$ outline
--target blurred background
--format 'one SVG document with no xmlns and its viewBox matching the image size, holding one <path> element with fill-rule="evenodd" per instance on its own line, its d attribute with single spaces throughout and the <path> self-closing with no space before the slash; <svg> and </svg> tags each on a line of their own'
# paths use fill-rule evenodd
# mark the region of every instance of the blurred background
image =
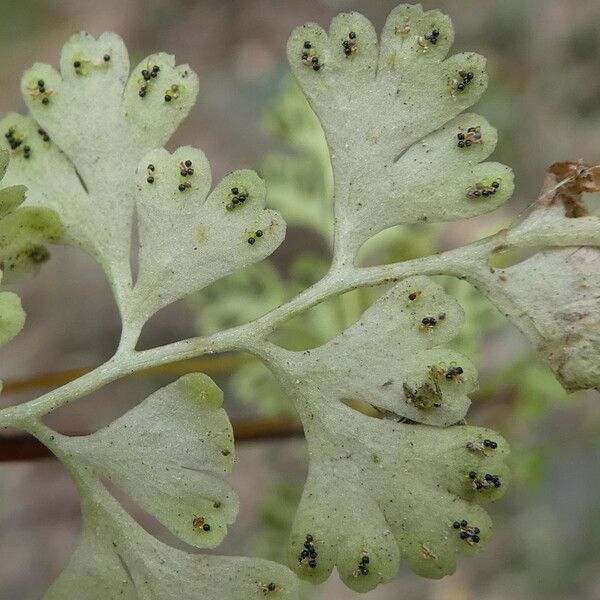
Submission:
<svg viewBox="0 0 600 600">
<path fill-rule="evenodd" d="M 62 45 L 73 32 L 85 29 L 96 35 L 110 29 L 124 37 L 133 64 L 156 50 L 169 52 L 198 71 L 201 87 L 198 103 L 169 146 L 190 144 L 203 149 L 212 163 L 214 181 L 235 168 L 256 168 L 268 180 L 270 205 L 282 211 L 290 227 L 288 240 L 271 260 L 211 286 L 200 295 L 162 310 L 145 329 L 141 345 L 148 347 L 245 322 L 277 305 L 313 282 L 327 267 L 330 249 L 331 178 L 321 128 L 288 76 L 284 45 L 292 27 L 313 20 L 325 26 L 339 11 L 362 11 L 380 29 L 396 1 L 186 0 L 0 0 L 0 114 L 25 108 L 18 90 L 21 73 L 36 60 L 57 64 Z M 478 558 L 460 561 L 456 574 L 441 581 L 422 580 L 403 568 L 394 582 L 367 595 L 372 600 L 519 600 L 600 599 L 600 401 L 594 392 L 566 396 L 545 366 L 538 362 L 519 333 L 470 287 L 450 280 L 443 282 L 465 307 L 468 323 L 456 345 L 480 366 L 481 387 L 475 398 L 468 422 L 498 429 L 512 444 L 513 484 L 504 498 L 490 509 L 496 528 L 495 539 Z M 495 214 L 447 226 L 399 227 L 382 233 L 361 250 L 362 265 L 401 260 L 461 245 L 507 224 L 537 196 L 546 167 L 556 161 L 582 158 L 597 165 L 600 161 L 600 3 L 596 0 L 509 0 L 480 2 L 473 0 L 426 0 L 425 8 L 441 8 L 452 17 L 456 32 L 455 51 L 475 50 L 487 56 L 491 85 L 476 109 L 498 128 L 501 137 L 494 158 L 514 167 L 518 189 L 510 205 Z M 99 364 L 113 353 L 119 336 L 119 321 L 104 275 L 88 256 L 57 246 L 38 276 L 11 287 L 21 295 L 29 318 L 23 332 L 0 352 L 0 377 L 10 385 L 0 399 L 2 406 L 26 400 L 44 392 L 45 378 L 38 388 L 11 386 L 9 382 Z M 80 522 L 78 498 L 69 477 L 55 460 L 0 463 L 0 599 L 33 600 L 53 581 L 76 545 Z M 238 443 L 233 483 L 241 497 L 242 512 L 219 552 L 281 559 L 285 539 L 306 472 L 306 449 L 301 437 Z M 226 406 L 233 421 L 293 415 L 288 401 L 263 367 L 245 356 L 225 356 L 201 365 L 226 391 Z M 96 430 L 175 377 L 173 372 L 147 374 L 115 383 L 48 418 L 50 424 L 65 433 Z M 360 291 L 325 303 L 288 323 L 275 334 L 278 342 L 294 350 L 317 346 L 357 319 L 379 291 Z M 304 597 L 331 600 L 359 598 L 333 577 L 320 588 L 308 588 Z M 151 519 L 131 508 L 145 526 L 170 543 L 177 543 Z"/>
</svg>

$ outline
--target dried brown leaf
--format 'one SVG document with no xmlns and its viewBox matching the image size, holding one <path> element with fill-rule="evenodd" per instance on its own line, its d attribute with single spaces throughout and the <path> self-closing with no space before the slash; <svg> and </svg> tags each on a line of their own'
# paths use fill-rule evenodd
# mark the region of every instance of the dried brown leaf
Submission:
<svg viewBox="0 0 600 600">
<path fill-rule="evenodd" d="M 552 164 L 547 171 L 541 192 L 537 200 L 539 204 L 548 206 L 558 201 L 562 202 L 565 208 L 565 216 L 571 218 L 586 216 L 588 211 L 581 198 L 583 192 L 600 192 L 600 165 L 589 165 L 580 160 L 578 161 L 566 161 Z"/>
</svg>

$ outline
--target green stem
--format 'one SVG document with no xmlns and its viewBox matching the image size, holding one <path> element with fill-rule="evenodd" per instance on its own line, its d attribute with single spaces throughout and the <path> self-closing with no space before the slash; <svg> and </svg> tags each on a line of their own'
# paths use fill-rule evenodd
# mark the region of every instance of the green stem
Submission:
<svg viewBox="0 0 600 600">
<path fill-rule="evenodd" d="M 129 343 L 122 345 L 117 353 L 104 364 L 79 378 L 26 403 L 0 410 L 0 427 L 12 426 L 27 430 L 29 423 L 104 386 L 111 382 L 144 369 L 206 354 L 253 349 L 257 339 L 264 339 L 283 322 L 329 298 L 354 289 L 396 282 L 408 276 L 449 274 L 468 279 L 468 274 L 479 272 L 482 264 L 505 232 L 501 233 L 461 248 L 426 257 L 394 264 L 365 268 L 349 266 L 332 268 L 324 278 L 291 300 L 252 322 L 206 337 L 195 337 L 143 351 L 137 351 L 131 348 Z"/>
</svg>

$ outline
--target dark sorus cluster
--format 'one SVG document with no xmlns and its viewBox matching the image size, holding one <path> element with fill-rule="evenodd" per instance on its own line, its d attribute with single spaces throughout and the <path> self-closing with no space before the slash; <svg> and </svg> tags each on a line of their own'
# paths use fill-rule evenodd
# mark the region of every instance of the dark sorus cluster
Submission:
<svg viewBox="0 0 600 600">
<path fill-rule="evenodd" d="M 111 56 L 108 54 L 104 54 L 100 63 L 91 61 L 91 60 L 80 58 L 75 58 L 73 61 L 73 67 L 77 75 L 83 75 L 87 74 L 85 67 L 89 65 L 96 67 L 107 66 L 111 59 Z"/>
<path fill-rule="evenodd" d="M 458 141 L 457 146 L 460 148 L 470 147 L 475 144 L 481 144 L 482 140 L 481 129 L 479 125 L 475 127 L 469 127 L 466 131 L 461 128 L 457 136 Z"/>
<path fill-rule="evenodd" d="M 164 98 L 165 102 L 170 102 L 174 99 L 178 99 L 179 97 L 179 93 L 180 89 L 178 84 L 172 84 L 169 88 L 165 93 Z"/>
<path fill-rule="evenodd" d="M 471 441 L 466 444 L 466 448 L 471 451 L 487 456 L 486 449 L 496 449 L 498 446 L 497 442 L 487 439 L 482 442 L 475 441 Z"/>
<path fill-rule="evenodd" d="M 264 234 L 263 230 L 259 229 L 254 232 L 254 235 L 250 235 L 247 240 L 247 242 L 251 245 L 252 245 L 256 242 L 256 238 L 261 238 Z"/>
<path fill-rule="evenodd" d="M 211 530 L 211 526 L 207 523 L 205 522 L 205 518 L 200 516 L 201 517 L 195 517 L 192 522 L 192 525 L 195 530 L 199 530 L 201 529 L 206 532 L 210 531 Z"/>
<path fill-rule="evenodd" d="M 470 526 L 466 520 L 462 520 L 460 521 L 455 521 L 452 526 L 454 529 L 459 530 L 459 535 L 460 539 L 464 540 L 471 545 L 479 543 L 480 539 L 480 530 L 478 527 Z"/>
<path fill-rule="evenodd" d="M 238 187 L 231 188 L 230 201 L 226 205 L 226 210 L 232 210 L 237 207 L 240 206 L 248 199 L 249 195 L 247 192 L 240 192 Z"/>
<path fill-rule="evenodd" d="M 458 75 L 460 79 L 455 78 L 451 79 L 449 86 L 450 90 L 453 95 L 458 92 L 463 92 L 470 84 L 474 78 L 474 73 L 466 71 L 462 69 L 458 71 Z"/>
<path fill-rule="evenodd" d="M 183 177 L 188 177 L 194 174 L 194 171 L 192 167 L 192 161 L 188 159 L 189 160 L 182 161 L 180 164 L 180 175 Z"/>
<path fill-rule="evenodd" d="M 466 194 L 468 198 L 473 198 L 488 197 L 495 194 L 500 186 L 500 182 L 495 180 L 490 183 L 479 182 L 474 185 L 467 188 Z"/>
<path fill-rule="evenodd" d="M 10 127 L 5 134 L 5 137 L 9 145 L 12 150 L 17 150 L 22 144 L 22 139 L 15 135 L 16 131 L 15 127 Z"/>
<path fill-rule="evenodd" d="M 182 161 L 179 166 L 180 170 L 180 175 L 185 178 L 187 178 L 193 175 L 194 171 L 192 167 L 192 161 L 188 159 L 189 160 Z M 190 188 L 191 188 L 191 183 L 185 179 L 184 181 L 180 182 L 178 186 L 179 191 L 183 192 Z"/>
<path fill-rule="evenodd" d="M 138 94 L 141 98 L 145 97 L 149 89 L 149 83 L 152 79 L 156 79 L 160 71 L 160 67 L 158 65 L 154 65 L 151 70 L 149 69 L 142 69 L 141 73 L 143 80 L 143 82 L 140 87 Z"/>
<path fill-rule="evenodd" d="M 412 389 L 405 381 L 403 384 L 403 392 L 407 403 L 412 405 L 421 410 L 428 410 L 441 407 L 442 403 L 442 394 L 436 379 L 432 377 L 431 381 L 427 381 L 421 385 Z"/>
<path fill-rule="evenodd" d="M 498 476 L 486 473 L 485 475 L 481 475 L 474 471 L 469 472 L 469 479 L 471 479 L 471 487 L 475 490 L 489 489 L 493 487 L 497 488 L 501 486 L 500 480 Z"/>
<path fill-rule="evenodd" d="M 317 560 L 318 554 L 315 548 L 315 543 L 313 535 L 308 533 L 305 540 L 304 544 L 304 548 L 301 552 L 298 557 L 300 564 L 305 565 L 313 569 L 317 567 Z"/>
<path fill-rule="evenodd" d="M 319 71 L 322 66 L 319 58 L 313 50 L 311 42 L 305 41 L 303 46 L 302 53 L 302 61 L 305 66 L 312 67 L 314 71 Z"/>
<path fill-rule="evenodd" d="M 437 319 L 434 317 L 426 317 L 422 319 L 420 327 L 419 327 L 422 331 L 435 327 L 437 323 Z"/>
<path fill-rule="evenodd" d="M 31 155 L 31 147 L 28 145 L 23 145 L 23 139 L 17 135 L 14 127 L 10 127 L 6 133 L 5 132 L 5 137 L 12 151 L 16 152 L 22 150 L 24 159 L 29 159 Z"/>
<path fill-rule="evenodd" d="M 452 381 L 455 383 L 463 383 L 463 378 L 462 378 L 464 371 L 462 367 L 452 365 L 443 371 L 444 376 L 448 381 Z"/>
<path fill-rule="evenodd" d="M 35 264 L 41 264 L 45 262 L 49 259 L 50 255 L 49 251 L 45 247 L 36 245 L 27 248 L 13 255 L 11 262 L 0 262 L 0 268 L 7 270 L 13 270 L 15 267 L 17 262 L 20 258 L 25 257 L 30 260 Z"/>
<path fill-rule="evenodd" d="M 439 321 L 443 321 L 446 317 L 445 313 L 440 313 L 437 317 L 429 316 L 423 318 L 419 327 L 420 331 L 429 331 L 433 329 L 437 325 Z"/>
<path fill-rule="evenodd" d="M 47 90 L 45 81 L 43 79 L 39 79 L 33 86 L 28 87 L 29 94 L 34 97 L 38 97 L 41 98 L 41 103 L 45 105 L 49 104 L 49 98 L 52 92 Z"/>
<path fill-rule="evenodd" d="M 278 587 L 276 583 L 272 582 L 267 583 L 269 584 L 259 583 L 258 582 L 258 586 L 261 591 L 265 594 L 269 592 L 277 591 Z"/>
<path fill-rule="evenodd" d="M 433 380 L 437 380 L 437 378 L 441 377 L 458 384 L 463 382 L 462 374 L 464 373 L 463 368 L 452 362 L 449 367 L 444 363 L 438 364 L 440 365 L 430 367 L 430 372 Z"/>
<path fill-rule="evenodd" d="M 423 36 L 419 36 L 417 40 L 419 45 L 424 49 L 428 48 L 428 43 L 433 44 L 431 45 L 436 45 L 440 34 L 439 30 L 434 28 Z"/>
<path fill-rule="evenodd" d="M 424 35 L 425 39 L 434 45 L 438 43 L 437 42 L 440 32 L 438 29 L 434 29 Z"/>
<path fill-rule="evenodd" d="M 369 571 L 367 566 L 370 562 L 370 558 L 367 551 L 363 551 L 362 555 L 356 568 L 352 573 L 354 577 L 358 577 L 360 575 L 368 575 Z"/>
<path fill-rule="evenodd" d="M 462 383 L 462 376 L 464 372 L 463 368 L 459 366 L 450 366 L 446 371 L 444 376 L 448 380 L 450 380 L 456 383 Z"/>
<path fill-rule="evenodd" d="M 44 142 L 48 142 L 50 141 L 50 137 L 47 133 L 43 128 L 38 128 L 37 132 L 41 137 Z"/>
<path fill-rule="evenodd" d="M 152 164 L 148 164 L 147 168 L 147 172 L 148 172 L 146 181 L 150 184 L 153 184 L 155 180 L 154 174 L 155 172 L 155 166 Z"/>
<path fill-rule="evenodd" d="M 356 33 L 353 31 L 351 31 L 346 38 L 342 41 L 342 45 L 345 56 L 348 57 L 357 51 L 356 40 Z"/>
</svg>

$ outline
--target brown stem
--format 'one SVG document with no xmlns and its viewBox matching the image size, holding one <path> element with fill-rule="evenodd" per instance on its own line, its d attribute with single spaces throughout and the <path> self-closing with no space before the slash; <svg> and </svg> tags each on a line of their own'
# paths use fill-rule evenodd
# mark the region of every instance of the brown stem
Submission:
<svg viewBox="0 0 600 600">
<path fill-rule="evenodd" d="M 183 360 L 168 364 L 164 364 L 146 369 L 133 374 L 133 376 L 162 375 L 180 375 L 197 371 L 212 375 L 227 374 L 243 364 L 256 359 L 240 355 L 228 355 L 217 357 L 207 357 Z M 92 371 L 95 367 L 69 370 L 32 376 L 22 379 L 4 381 L 2 389 L 3 396 L 7 394 L 23 392 L 29 390 L 51 388 L 62 386 Z"/>
<path fill-rule="evenodd" d="M 266 418 L 233 422 L 232 425 L 236 442 L 261 441 L 298 436 L 302 435 L 302 427 L 299 421 L 290 417 L 278 417 L 276 418 Z M 44 458 L 54 458 L 52 452 L 44 445 L 34 437 L 30 435 L 16 435 L 12 436 L 0 436 L 0 462 L 29 461 Z M 87 434 L 80 432 L 69 434 L 78 436 Z"/>
</svg>

